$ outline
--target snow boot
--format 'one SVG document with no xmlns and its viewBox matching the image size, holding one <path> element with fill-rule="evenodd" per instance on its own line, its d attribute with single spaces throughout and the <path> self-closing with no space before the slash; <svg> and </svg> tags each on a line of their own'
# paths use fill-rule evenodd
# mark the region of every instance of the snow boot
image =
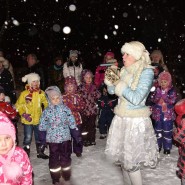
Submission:
<svg viewBox="0 0 185 185">
<path fill-rule="evenodd" d="M 30 156 L 30 146 L 29 145 L 25 145 L 23 148 L 27 154 L 28 156 L 29 158 Z"/>
<path fill-rule="evenodd" d="M 142 178 L 140 170 L 135 171 L 131 172 L 128 173 L 131 181 L 132 185 L 142 185 Z"/>
<path fill-rule="evenodd" d="M 50 170 L 50 174 L 52 179 L 52 183 L 55 184 L 53 185 L 60 184 L 61 171 L 61 167 L 57 167 L 59 168 L 51 169 Z"/>
<path fill-rule="evenodd" d="M 48 159 L 49 159 L 49 156 L 44 153 L 46 146 L 44 145 L 40 145 L 40 143 L 38 143 L 36 144 L 37 152 L 37 158 Z"/>
<path fill-rule="evenodd" d="M 122 168 L 123 180 L 125 185 L 132 185 L 129 175 L 129 172 L 123 169 Z"/>
<path fill-rule="evenodd" d="M 70 167 L 62 168 L 62 176 L 65 181 L 69 181 L 71 176 L 71 167 L 69 166 Z"/>
</svg>

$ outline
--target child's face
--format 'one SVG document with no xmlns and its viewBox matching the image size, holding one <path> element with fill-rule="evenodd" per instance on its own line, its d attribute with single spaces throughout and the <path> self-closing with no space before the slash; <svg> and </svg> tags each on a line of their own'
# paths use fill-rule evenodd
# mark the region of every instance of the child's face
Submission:
<svg viewBox="0 0 185 185">
<path fill-rule="evenodd" d="M 61 66 L 62 64 L 62 60 L 57 60 L 56 63 L 56 65 Z"/>
<path fill-rule="evenodd" d="M 90 74 L 86 74 L 88 75 L 85 75 L 84 80 L 86 84 L 91 84 L 92 82 L 92 78 Z"/>
<path fill-rule="evenodd" d="M 4 155 L 8 153 L 12 148 L 14 144 L 14 142 L 11 136 L 9 135 L 0 135 L 0 155 Z"/>
<path fill-rule="evenodd" d="M 32 81 L 31 83 L 31 87 L 35 89 L 40 87 L 40 81 L 36 80 L 37 81 Z"/>
<path fill-rule="evenodd" d="M 161 84 L 160 85 L 162 89 L 167 89 L 169 85 L 169 82 L 166 80 L 161 80 Z"/>
<path fill-rule="evenodd" d="M 0 99 L 1 103 L 3 101 L 5 101 L 5 94 L 4 93 L 0 93 Z"/>
<path fill-rule="evenodd" d="M 107 62 L 112 59 L 113 59 L 113 57 L 109 55 L 108 54 L 105 58 L 106 63 Z"/>
<path fill-rule="evenodd" d="M 50 98 L 52 105 L 58 105 L 60 102 L 60 96 L 59 95 L 55 95 Z"/>
<path fill-rule="evenodd" d="M 75 88 L 73 84 L 68 84 L 66 88 L 68 94 L 69 93 L 74 93 Z"/>
<path fill-rule="evenodd" d="M 161 61 L 161 56 L 158 54 L 153 54 L 151 58 L 153 62 L 158 63 L 159 63 L 160 59 Z"/>
</svg>

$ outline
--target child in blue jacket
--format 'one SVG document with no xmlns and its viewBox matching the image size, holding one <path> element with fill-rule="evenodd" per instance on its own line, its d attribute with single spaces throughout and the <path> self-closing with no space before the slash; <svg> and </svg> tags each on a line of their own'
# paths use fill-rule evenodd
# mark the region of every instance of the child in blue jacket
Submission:
<svg viewBox="0 0 185 185">
<path fill-rule="evenodd" d="M 43 145 L 47 142 L 49 146 L 49 154 L 50 152 L 49 161 L 49 167 L 52 180 L 54 185 L 59 184 L 61 174 L 65 181 L 70 180 L 71 172 L 71 155 L 72 151 L 71 140 L 71 135 L 75 139 L 78 144 L 81 144 L 82 140 L 81 135 L 76 125 L 74 117 L 71 112 L 69 108 L 63 104 L 61 92 L 57 86 L 49 86 L 45 91 L 49 101 L 49 105 L 44 111 L 41 117 L 40 122 L 39 129 L 42 134 L 40 134 L 40 139 Z"/>
</svg>

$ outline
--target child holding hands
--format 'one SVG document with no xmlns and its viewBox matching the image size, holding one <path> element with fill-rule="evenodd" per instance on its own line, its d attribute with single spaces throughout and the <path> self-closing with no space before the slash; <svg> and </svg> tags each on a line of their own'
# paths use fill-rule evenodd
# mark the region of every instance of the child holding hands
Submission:
<svg viewBox="0 0 185 185">
<path fill-rule="evenodd" d="M 152 118 L 154 121 L 154 128 L 156 133 L 159 149 L 160 152 L 163 147 L 164 151 L 164 154 L 169 155 L 172 148 L 172 135 L 173 123 L 175 119 L 174 105 L 175 105 L 177 98 L 177 94 L 175 90 L 172 85 L 172 81 L 171 74 L 168 72 L 163 71 L 165 72 L 160 73 L 159 78 L 158 76 L 159 87 L 157 88 L 155 93 L 153 97 L 151 97 L 151 101 L 155 104 L 152 107 Z"/>
</svg>

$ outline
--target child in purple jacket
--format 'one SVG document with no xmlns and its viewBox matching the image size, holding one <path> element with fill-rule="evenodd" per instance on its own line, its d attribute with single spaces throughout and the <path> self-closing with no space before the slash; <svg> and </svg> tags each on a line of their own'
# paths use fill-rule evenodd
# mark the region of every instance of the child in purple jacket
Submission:
<svg viewBox="0 0 185 185">
<path fill-rule="evenodd" d="M 85 107 L 81 113 L 82 119 L 82 134 L 84 146 L 96 145 L 95 139 L 96 129 L 96 123 L 95 125 L 97 114 L 97 100 L 100 98 L 101 94 L 99 90 L 97 88 L 93 83 L 93 76 L 92 72 L 88 70 L 84 70 L 82 74 L 82 78 L 83 82 L 81 86 L 79 88 L 79 92 L 81 95 L 85 102 Z"/>
<path fill-rule="evenodd" d="M 177 94 L 175 90 L 172 85 L 172 81 L 171 74 L 168 72 L 163 71 L 165 72 L 160 73 L 159 77 L 158 78 L 159 86 L 156 90 L 154 95 L 151 97 L 151 101 L 155 104 L 152 107 L 152 118 L 154 121 L 154 128 L 156 133 L 159 149 L 159 153 L 163 147 L 164 151 L 164 154 L 169 155 L 172 148 L 172 137 L 173 123 L 175 119 L 174 105 L 175 105 L 177 98 Z"/>
</svg>

